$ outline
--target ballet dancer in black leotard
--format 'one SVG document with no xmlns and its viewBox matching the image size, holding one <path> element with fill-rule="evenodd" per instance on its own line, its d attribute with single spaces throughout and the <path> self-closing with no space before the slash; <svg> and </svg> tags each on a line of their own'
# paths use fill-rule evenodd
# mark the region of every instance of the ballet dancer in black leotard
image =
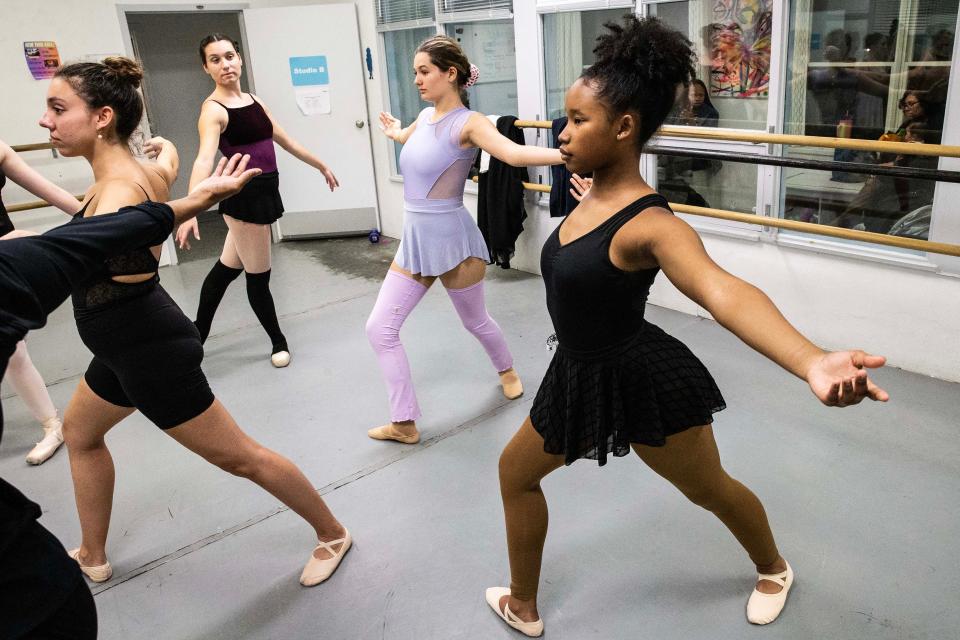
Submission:
<svg viewBox="0 0 960 640">
<path fill-rule="evenodd" d="M 158 247 L 151 250 L 137 250 L 109 260 L 104 269 L 74 288 L 74 302 L 79 334 L 95 356 L 66 411 L 64 424 L 82 533 L 82 545 L 72 553 L 87 576 L 96 581 L 108 580 L 112 573 L 105 549 L 112 505 L 114 466 L 103 437 L 113 426 L 137 409 L 179 443 L 229 472 L 255 481 L 310 523 L 319 541 L 301 577 L 302 584 L 311 585 L 330 577 L 351 545 L 351 538 L 295 464 L 249 438 L 212 394 L 200 366 L 204 353 L 195 327 L 159 284 L 156 270 Z M 137 91 L 142 73 L 138 64 L 125 58 L 108 58 L 102 63 L 78 63 L 61 68 L 49 86 L 46 112 L 40 124 L 49 130 L 52 143 L 64 156 L 83 156 L 91 164 L 96 182 L 87 193 L 82 214 L 88 216 L 148 199 L 163 199 L 174 176 L 165 176 L 159 189 L 131 154 L 126 143 L 143 115 L 143 104 Z"/>
<path fill-rule="evenodd" d="M 506 624 L 531 637 L 544 632 L 536 601 L 548 512 L 540 482 L 551 471 L 584 457 L 604 464 L 609 453 L 620 457 L 632 451 L 695 503 L 715 513 L 742 545 L 760 574 L 745 611 L 751 623 L 767 624 L 780 615 L 793 579 L 793 571 L 778 551 L 763 508 L 757 497 L 723 470 L 713 436 L 711 415 L 726 405 L 709 372 L 684 345 L 643 319 L 648 290 L 660 269 L 682 291 L 747 344 L 808 383 L 816 397 L 828 406 L 847 406 L 868 397 L 882 401 L 889 396 L 870 381 L 864 368 L 882 367 L 885 359 L 858 351 L 826 353 L 799 334 L 761 291 L 723 271 L 709 259 L 695 231 L 670 212 L 666 200 L 650 188 L 639 173 L 641 150 L 671 110 L 678 89 L 692 78 L 694 57 L 688 39 L 654 19 L 639 20 L 630 15 L 597 40 L 596 61 L 566 93 L 567 126 L 558 138 L 567 169 L 577 173 L 593 172 L 593 188 L 544 244 L 541 261 L 549 311 L 560 343 L 525 422 L 500 456 L 500 484 L 505 513 L 512 587 L 487 589 L 486 601 Z"/>
<path fill-rule="evenodd" d="M 215 81 L 215 89 L 202 106 L 199 122 L 200 146 L 191 177 L 191 187 L 210 172 L 218 148 L 225 155 L 236 153 L 251 154 L 251 167 L 259 168 L 264 172 L 239 194 L 222 202 L 219 209 L 228 227 L 228 232 L 221 255 L 204 280 L 195 321 L 203 342 L 208 338 L 215 313 L 230 283 L 245 272 L 249 304 L 272 342 L 271 364 L 276 367 L 286 367 L 290 361 L 289 345 L 280 328 L 269 284 L 271 273 L 271 245 L 270 224 L 282 216 L 283 206 L 280 195 L 274 142 L 300 160 L 320 171 L 331 191 L 339 185 L 333 173 L 323 162 L 285 132 L 258 97 L 241 92 L 240 81 L 243 63 L 236 43 L 224 34 L 212 34 L 201 41 L 199 52 L 204 71 Z M 197 221 L 193 220 L 176 231 L 179 247 L 189 249 L 189 233 L 199 240 Z"/>
<path fill-rule="evenodd" d="M 0 377 L 4 373 L 7 359 L 28 331 L 44 326 L 47 315 L 60 305 L 78 283 L 90 277 L 109 257 L 158 244 L 173 230 L 174 220 L 184 221 L 239 190 L 258 170 L 245 171 L 246 164 L 237 156 L 228 163 L 223 158 L 214 175 L 203 182 L 189 197 L 166 204 L 146 202 L 118 213 L 80 219 L 47 232 L 0 243 L 0 324 Z M 96 606 L 79 567 L 53 535 L 37 522 L 42 509 L 7 482 L 0 479 L 0 608 L 0 637 L 15 640 L 22 638 L 71 638 L 77 640 L 93 640 L 97 634 Z M 3 434 L 3 419 L 0 405 L 0 441 Z"/>
</svg>

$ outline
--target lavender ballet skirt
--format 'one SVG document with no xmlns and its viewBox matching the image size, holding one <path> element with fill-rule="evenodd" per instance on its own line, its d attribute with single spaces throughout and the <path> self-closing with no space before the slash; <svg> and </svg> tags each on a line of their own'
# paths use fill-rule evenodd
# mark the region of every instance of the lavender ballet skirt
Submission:
<svg viewBox="0 0 960 640">
<path fill-rule="evenodd" d="M 489 253 L 485 240 L 472 217 L 459 198 L 412 201 L 406 201 L 402 237 L 395 260 L 398 265 L 409 272 L 426 276 L 438 276 L 451 270 L 469 257 L 477 257 L 489 263 Z"/>
</svg>

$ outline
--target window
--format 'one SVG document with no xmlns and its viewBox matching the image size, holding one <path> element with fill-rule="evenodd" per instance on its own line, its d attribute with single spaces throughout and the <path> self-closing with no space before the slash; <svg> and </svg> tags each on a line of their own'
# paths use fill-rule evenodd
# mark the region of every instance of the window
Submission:
<svg viewBox="0 0 960 640">
<path fill-rule="evenodd" d="M 554 13 L 548 13 L 543 16 L 543 33 L 546 94 L 546 111 L 548 120 L 562 117 L 565 113 L 564 102 L 566 90 L 578 79 L 583 70 L 595 61 L 593 52 L 596 38 L 604 32 L 603 23 L 619 20 L 625 14 L 633 12 L 630 8 Z"/>
<path fill-rule="evenodd" d="M 417 47 L 423 40 L 442 32 L 458 41 L 470 61 L 480 69 L 480 77 L 476 85 L 468 89 L 471 109 L 488 114 L 517 115 L 516 65 L 511 0 L 428 0 L 374 0 L 378 18 L 378 30 L 382 32 L 387 84 L 391 111 L 405 126 L 409 125 L 428 104 L 422 101 L 413 81 L 413 58 Z M 400 145 L 394 144 L 394 167 L 398 175 Z"/>
<path fill-rule="evenodd" d="M 694 107 L 689 106 L 687 94 L 682 95 L 673 115 L 666 121 L 668 125 L 716 126 L 743 129 L 765 129 L 767 124 L 772 51 L 773 0 L 754 0 L 748 3 L 735 0 L 691 0 L 676 2 L 664 2 L 648 5 L 648 15 L 655 16 L 686 35 L 691 40 L 698 58 L 697 76 L 703 99 Z"/>
<path fill-rule="evenodd" d="M 788 64 L 793 81 L 787 85 L 784 130 L 788 133 L 939 144 L 942 134 L 959 0 L 804 0 L 795 4 L 790 17 Z M 784 169 L 782 180 L 782 211 L 785 218 L 842 227 L 928 239 L 935 182 L 921 179 L 801 169 Z M 786 153 L 794 157 L 935 169 L 938 159 L 921 156 L 886 156 L 852 150 L 787 149 Z"/>
</svg>

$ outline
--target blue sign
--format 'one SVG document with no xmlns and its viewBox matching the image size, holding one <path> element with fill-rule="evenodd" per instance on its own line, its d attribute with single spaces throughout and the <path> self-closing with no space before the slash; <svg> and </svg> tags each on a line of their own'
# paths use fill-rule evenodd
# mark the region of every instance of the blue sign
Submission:
<svg viewBox="0 0 960 640">
<path fill-rule="evenodd" d="M 301 86 L 329 85 L 329 74 L 327 64 L 326 56 L 308 56 L 306 57 L 290 57 L 289 59 L 292 84 L 296 87 Z"/>
</svg>

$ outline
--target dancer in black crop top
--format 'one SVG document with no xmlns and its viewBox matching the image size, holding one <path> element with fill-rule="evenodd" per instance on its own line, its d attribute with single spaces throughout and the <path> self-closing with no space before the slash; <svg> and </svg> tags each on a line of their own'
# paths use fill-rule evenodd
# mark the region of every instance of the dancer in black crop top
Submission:
<svg viewBox="0 0 960 640">
<path fill-rule="evenodd" d="M 114 478 L 113 461 L 104 441 L 105 433 L 137 409 L 179 443 L 223 469 L 256 482 L 312 525 L 319 542 L 300 579 L 306 585 L 316 584 L 332 574 L 351 545 L 351 539 L 303 474 L 290 461 L 267 449 L 246 435 L 211 391 L 201 368 L 203 350 L 196 328 L 159 284 L 156 271 L 156 255 L 138 249 L 111 261 L 75 289 L 75 314 L 81 339 L 95 355 L 66 412 L 64 424 L 82 533 L 81 546 L 70 553 L 93 581 L 106 581 L 112 574 L 105 548 L 111 513 Z M 131 155 L 127 140 L 142 117 L 143 107 L 137 89 L 142 72 L 138 64 L 125 58 L 109 58 L 102 63 L 79 63 L 60 68 L 49 86 L 46 112 L 40 124 L 49 130 L 55 147 L 65 156 L 82 156 L 90 163 L 96 181 L 87 194 L 84 213 L 87 217 L 141 201 L 146 193 L 150 200 L 164 199 L 176 172 L 163 171 L 159 184 Z M 104 108 L 93 105 L 108 105 L 110 110 L 93 119 L 90 114 Z"/>
<path fill-rule="evenodd" d="M 885 402 L 888 396 L 868 379 L 866 368 L 882 367 L 885 359 L 858 351 L 826 353 L 797 333 L 762 292 L 720 269 L 707 255 L 696 233 L 683 221 L 673 216 L 665 200 L 646 184 L 639 172 L 641 149 L 671 110 L 677 90 L 692 79 L 694 56 L 686 37 L 655 20 L 629 17 L 598 39 L 597 58 L 565 95 L 568 124 L 558 138 L 567 169 L 576 173 L 594 172 L 594 186 L 543 246 L 541 266 L 558 347 L 527 419 L 500 456 L 500 485 L 504 507 L 512 582 L 510 588 L 488 588 L 486 602 L 508 625 L 532 637 L 543 632 L 536 600 L 547 521 L 546 503 L 539 483 L 547 474 L 582 457 L 605 463 L 608 455 L 623 456 L 633 450 L 645 463 L 696 503 L 717 515 L 743 547 L 760 574 L 746 610 L 750 623 L 767 624 L 779 615 L 793 580 L 793 571 L 779 553 L 758 497 L 723 471 L 711 427 L 712 414 L 726 405 L 711 375 L 685 345 L 643 319 L 648 290 L 660 270 L 677 287 L 753 348 L 807 382 L 818 399 L 828 406 L 847 406 L 868 398 Z"/>
<path fill-rule="evenodd" d="M 237 153 L 251 154 L 251 166 L 262 170 L 263 174 L 253 181 L 239 194 L 222 202 L 219 210 L 229 228 L 221 255 L 203 282 L 195 323 L 204 343 L 209 335 L 215 313 L 228 287 L 242 273 L 246 273 L 246 290 L 249 304 L 271 341 L 271 363 L 276 367 L 286 367 L 290 361 L 289 346 L 281 329 L 269 284 L 271 276 L 271 226 L 283 213 L 274 142 L 298 159 L 320 171 L 332 192 L 339 185 L 332 171 L 318 158 L 290 136 L 279 126 L 259 99 L 252 95 L 243 93 L 240 84 L 243 62 L 235 42 L 224 34 L 212 34 L 200 42 L 199 53 L 204 70 L 215 83 L 215 90 L 202 105 L 199 122 L 200 145 L 190 179 L 191 187 L 209 173 L 218 149 L 225 155 Z M 198 223 L 194 220 L 178 228 L 176 237 L 180 248 L 190 249 L 190 233 L 199 241 Z"/>
</svg>

